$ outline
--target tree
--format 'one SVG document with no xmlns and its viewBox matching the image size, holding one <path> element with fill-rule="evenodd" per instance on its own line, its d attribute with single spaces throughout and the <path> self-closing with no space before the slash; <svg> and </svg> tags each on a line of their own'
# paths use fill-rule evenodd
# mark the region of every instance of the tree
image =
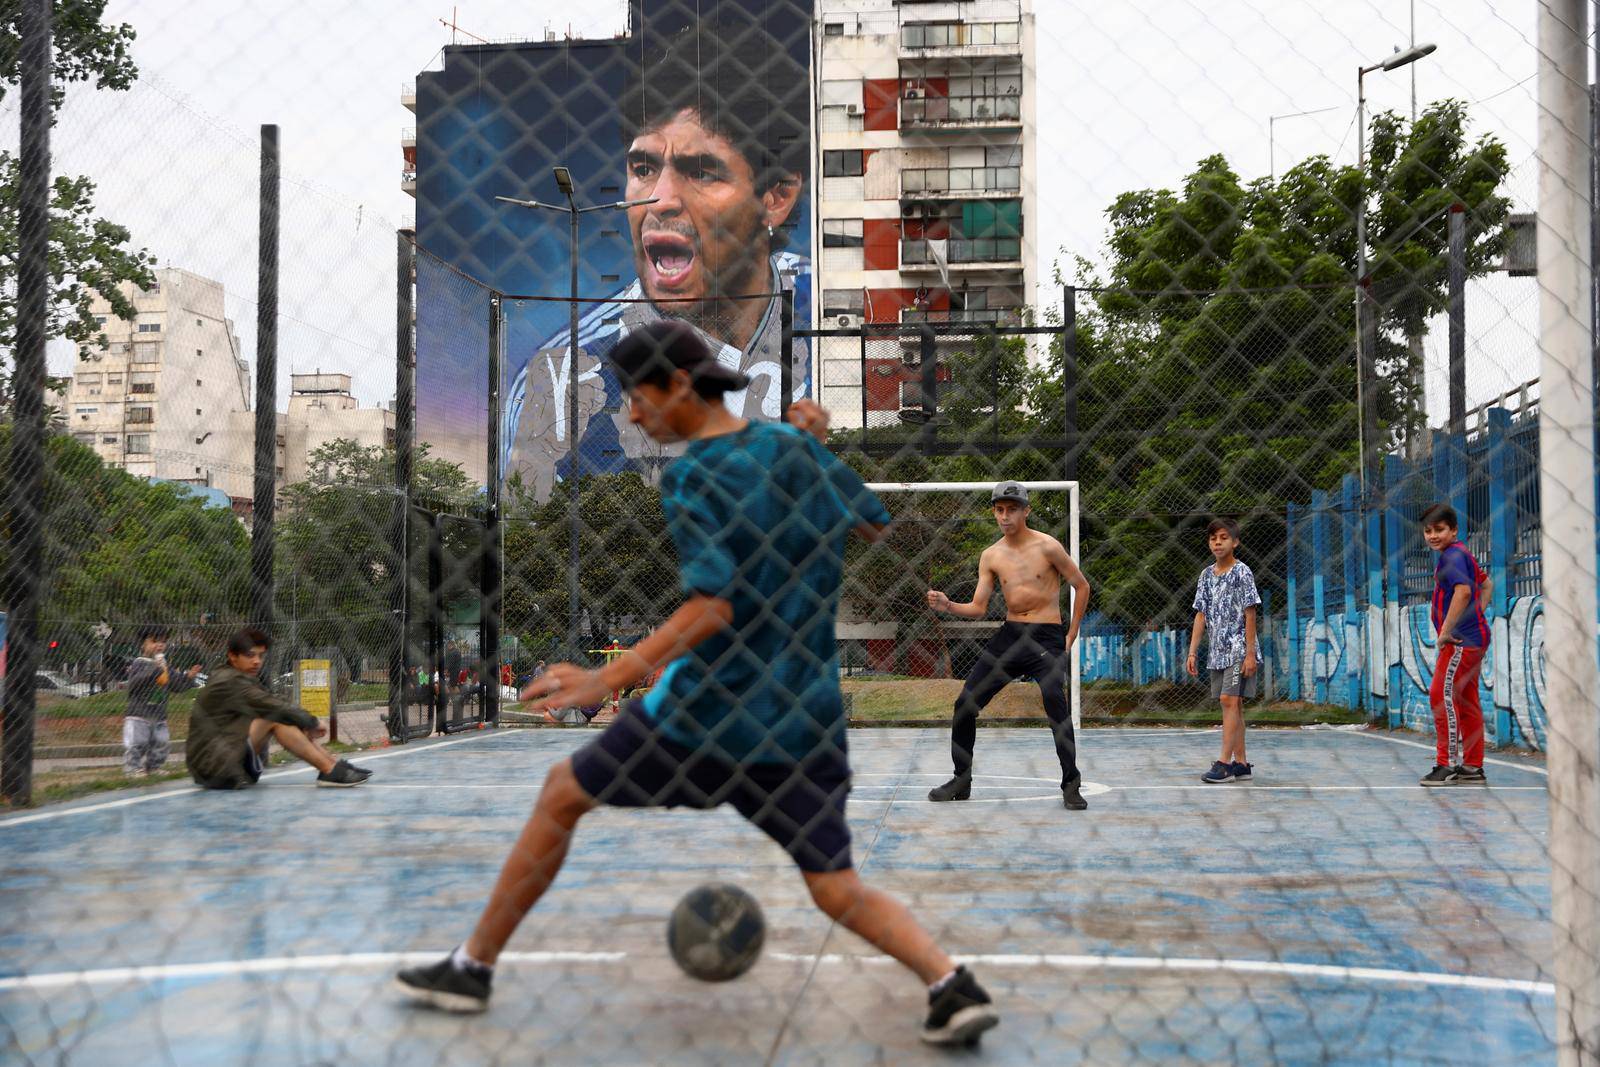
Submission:
<svg viewBox="0 0 1600 1067">
<path fill-rule="evenodd" d="M 94 215 L 94 183 L 86 177 L 56 176 L 50 192 L 49 263 L 51 286 L 47 335 L 105 347 L 106 341 L 90 313 L 95 294 L 108 301 L 113 314 L 127 321 L 135 317 L 132 303 L 120 292 L 123 282 L 149 288 L 155 259 L 146 250 L 127 247 L 132 235 L 124 228 Z M 129 25 L 106 26 L 100 22 L 106 0 L 85 0 L 56 5 L 53 22 L 52 123 L 67 84 L 90 81 L 99 89 L 125 90 L 138 74 L 128 52 L 135 33 Z M 0 356 L 9 355 L 15 347 L 17 280 L 19 158 L 12 152 L 0 150 Z M 21 3 L 17 0 L 0 0 L 0 101 L 17 85 Z M 9 360 L 0 357 L 0 402 L 9 414 L 11 398 Z"/>
<path fill-rule="evenodd" d="M 278 620 L 294 628 L 293 641 L 307 647 L 338 647 L 349 656 L 384 653 L 390 640 L 392 583 L 399 560 L 390 544 L 389 533 L 395 494 L 393 488 L 394 450 L 338 438 L 318 448 L 308 457 L 308 480 L 287 486 L 281 494 L 276 529 L 275 597 Z M 431 511 L 469 516 L 473 522 L 451 530 L 447 551 L 452 557 L 475 562 L 477 543 L 466 527 L 480 524 L 478 495 L 459 465 L 430 457 L 426 443 L 416 449 L 412 498 L 415 505 Z M 447 595 L 475 585 L 476 570 L 464 575 L 452 567 Z M 420 589 L 426 560 L 416 559 L 413 570 L 414 587 Z"/>
</svg>

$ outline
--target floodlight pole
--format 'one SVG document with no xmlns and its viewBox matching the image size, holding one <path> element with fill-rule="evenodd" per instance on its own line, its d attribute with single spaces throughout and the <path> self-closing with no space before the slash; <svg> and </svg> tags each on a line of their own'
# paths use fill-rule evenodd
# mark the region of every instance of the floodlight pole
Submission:
<svg viewBox="0 0 1600 1067">
<path fill-rule="evenodd" d="M 1340 109 L 1337 105 L 1317 109 L 1269 116 L 1269 179 L 1275 180 L 1275 123 L 1280 120 L 1319 114 Z"/>
<path fill-rule="evenodd" d="M 580 502 L 581 450 L 579 446 L 578 337 L 579 325 L 578 292 L 578 253 L 579 219 L 581 215 L 600 210 L 624 210 L 657 202 L 657 198 L 579 206 L 574 199 L 575 187 L 569 168 L 557 165 L 551 170 L 558 188 L 566 201 L 565 205 L 500 196 L 496 200 L 522 207 L 549 210 L 567 214 L 569 221 L 569 339 L 567 377 L 567 430 L 569 437 L 569 468 L 567 474 L 569 534 L 568 616 L 567 636 L 569 658 L 576 663 L 583 654 L 583 646 L 579 638 L 580 622 L 579 540 L 581 531 Z"/>
</svg>

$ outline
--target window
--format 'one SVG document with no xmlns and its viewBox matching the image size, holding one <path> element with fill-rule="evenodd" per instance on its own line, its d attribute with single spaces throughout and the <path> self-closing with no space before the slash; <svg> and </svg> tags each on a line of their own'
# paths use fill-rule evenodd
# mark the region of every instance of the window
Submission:
<svg viewBox="0 0 1600 1067">
<path fill-rule="evenodd" d="M 107 321 L 107 316 L 95 316 L 94 320 L 97 325 L 105 325 Z"/>
<path fill-rule="evenodd" d="M 118 436 L 113 434 L 114 435 L 105 435 L 101 437 L 102 444 L 111 445 L 117 444 L 119 439 Z"/>
<path fill-rule="evenodd" d="M 821 82 L 819 88 L 819 102 L 822 107 L 854 105 L 860 108 L 864 98 L 863 82 L 859 79 L 850 79 L 846 80 L 826 80 Z"/>
<path fill-rule="evenodd" d="M 153 424 L 153 409 L 149 407 L 128 407 L 127 412 L 127 423 L 132 424 Z"/>
<path fill-rule="evenodd" d="M 126 442 L 126 452 L 130 455 L 148 455 L 150 451 L 150 434 L 128 434 Z"/>
<path fill-rule="evenodd" d="M 161 326 L 159 322 L 151 323 L 139 323 L 137 332 L 142 333 L 149 333 L 160 332 Z"/>
<path fill-rule="evenodd" d="M 195 412 L 196 416 L 199 417 L 203 415 L 202 409 L 196 407 Z"/>
<path fill-rule="evenodd" d="M 200 318 L 196 318 L 195 322 L 197 327 L 203 326 L 203 322 Z"/>
<path fill-rule="evenodd" d="M 195 381 L 195 384 L 197 388 L 202 386 L 202 380 L 197 378 Z"/>
<path fill-rule="evenodd" d="M 838 37 L 844 35 L 844 24 L 840 23 L 825 23 L 824 28 L 824 37 Z"/>
<path fill-rule="evenodd" d="M 821 312 L 824 320 L 832 320 L 841 315 L 862 315 L 864 305 L 864 291 L 860 289 L 824 289 L 822 293 L 822 303 Z"/>
<path fill-rule="evenodd" d="M 77 406 L 74 410 L 76 414 L 85 415 L 98 413 L 98 406 Z"/>
<path fill-rule="evenodd" d="M 823 153 L 823 173 L 825 177 L 851 177 L 863 175 L 863 152 L 859 150 L 830 150 Z"/>
<path fill-rule="evenodd" d="M 82 386 L 95 386 L 101 384 L 102 376 L 98 373 L 80 373 L 75 376 L 75 383 Z"/>
<path fill-rule="evenodd" d="M 133 394 L 153 394 L 155 390 L 154 382 L 134 382 L 129 388 L 129 392 Z"/>
<path fill-rule="evenodd" d="M 123 384 L 123 376 L 120 374 L 107 374 L 107 384 L 119 386 Z"/>
<path fill-rule="evenodd" d="M 862 247 L 864 242 L 863 231 L 863 219 L 836 219 L 823 221 L 823 247 Z"/>
<path fill-rule="evenodd" d="M 985 164 L 990 167 L 1020 167 L 1022 163 L 1022 145 L 994 145 L 985 147 Z"/>
<path fill-rule="evenodd" d="M 90 431 L 85 433 L 74 433 L 72 436 L 77 442 L 86 445 L 93 445 L 95 440 L 95 434 Z"/>
<path fill-rule="evenodd" d="M 197 347 L 196 352 L 196 358 L 203 358 L 203 351 Z"/>
</svg>

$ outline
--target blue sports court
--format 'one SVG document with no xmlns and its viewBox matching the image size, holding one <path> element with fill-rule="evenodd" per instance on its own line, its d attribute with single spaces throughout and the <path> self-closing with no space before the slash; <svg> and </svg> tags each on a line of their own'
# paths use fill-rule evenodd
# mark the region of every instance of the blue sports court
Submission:
<svg viewBox="0 0 1600 1067">
<path fill-rule="evenodd" d="M 594 734 L 581 730 L 501 730 L 367 754 L 374 780 L 357 790 L 316 790 L 302 766 L 273 771 L 255 791 L 131 790 L 0 820 L 0 1061 L 30 1064 L 723 1064 L 1257 1062 L 1554 1062 L 1545 770 L 1534 761 L 1504 754 L 1489 760 L 1490 789 L 1421 790 L 1415 779 L 1431 762 L 1427 737 L 1321 729 L 1251 732 L 1255 782 L 1212 787 L 1197 782 L 1217 741 L 1207 730 L 1085 730 L 1081 747 L 1090 811 L 1063 811 L 1048 732 L 1021 728 L 980 731 L 973 800 L 933 806 L 924 793 L 948 775 L 947 733 L 931 729 L 852 731 L 854 855 L 867 880 L 906 899 L 951 952 L 967 959 L 997 1000 L 1003 1020 L 975 1052 L 938 1053 L 918 1043 L 922 986 L 817 912 L 782 851 L 732 813 L 597 811 L 582 823 L 565 871 L 513 940 L 486 1016 L 461 1018 L 406 1008 L 387 985 L 398 964 L 433 959 L 465 937 L 548 766 Z M 719 987 L 699 984 L 677 972 L 665 948 L 664 919 L 683 891 L 711 879 L 738 882 L 761 900 L 769 927 L 765 954 L 746 977 Z"/>
</svg>

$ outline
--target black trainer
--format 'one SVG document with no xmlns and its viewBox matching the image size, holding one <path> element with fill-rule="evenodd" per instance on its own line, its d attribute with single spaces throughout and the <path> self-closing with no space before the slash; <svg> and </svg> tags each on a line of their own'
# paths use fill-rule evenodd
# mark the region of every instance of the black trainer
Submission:
<svg viewBox="0 0 1600 1067">
<path fill-rule="evenodd" d="M 1451 786 L 1466 785 L 1487 785 L 1486 775 L 1481 767 L 1471 767 L 1463 765 L 1454 768 L 1446 783 Z"/>
<path fill-rule="evenodd" d="M 1455 769 L 1445 765 L 1435 765 L 1429 773 L 1421 779 L 1419 784 L 1426 787 L 1441 786 L 1448 784 L 1455 773 Z"/>
<path fill-rule="evenodd" d="M 364 779 L 371 777 L 373 773 L 371 770 L 351 763 L 347 765 Z"/>
<path fill-rule="evenodd" d="M 456 966 L 451 957 L 447 956 L 435 964 L 401 970 L 394 980 L 395 989 L 414 1002 L 452 1013 L 481 1013 L 487 1009 L 493 974 L 492 969 Z"/>
<path fill-rule="evenodd" d="M 983 1033 L 998 1024 L 999 1016 L 988 995 L 965 966 L 959 966 L 954 977 L 939 993 L 929 993 L 929 1011 L 921 1032 L 922 1041 L 936 1045 L 976 1044 Z"/>
<path fill-rule="evenodd" d="M 1086 810 L 1088 806 L 1087 802 L 1081 793 L 1081 783 L 1075 783 L 1062 789 L 1064 808 L 1077 811 Z"/>
<path fill-rule="evenodd" d="M 319 773 L 315 784 L 319 787 L 330 787 L 343 788 L 357 786 L 365 782 L 368 778 L 341 758 L 330 771 L 325 773 Z"/>
<path fill-rule="evenodd" d="M 963 801 L 970 798 L 971 780 L 968 776 L 956 776 L 946 783 L 931 790 L 928 795 L 930 801 L 938 802 Z"/>
</svg>

